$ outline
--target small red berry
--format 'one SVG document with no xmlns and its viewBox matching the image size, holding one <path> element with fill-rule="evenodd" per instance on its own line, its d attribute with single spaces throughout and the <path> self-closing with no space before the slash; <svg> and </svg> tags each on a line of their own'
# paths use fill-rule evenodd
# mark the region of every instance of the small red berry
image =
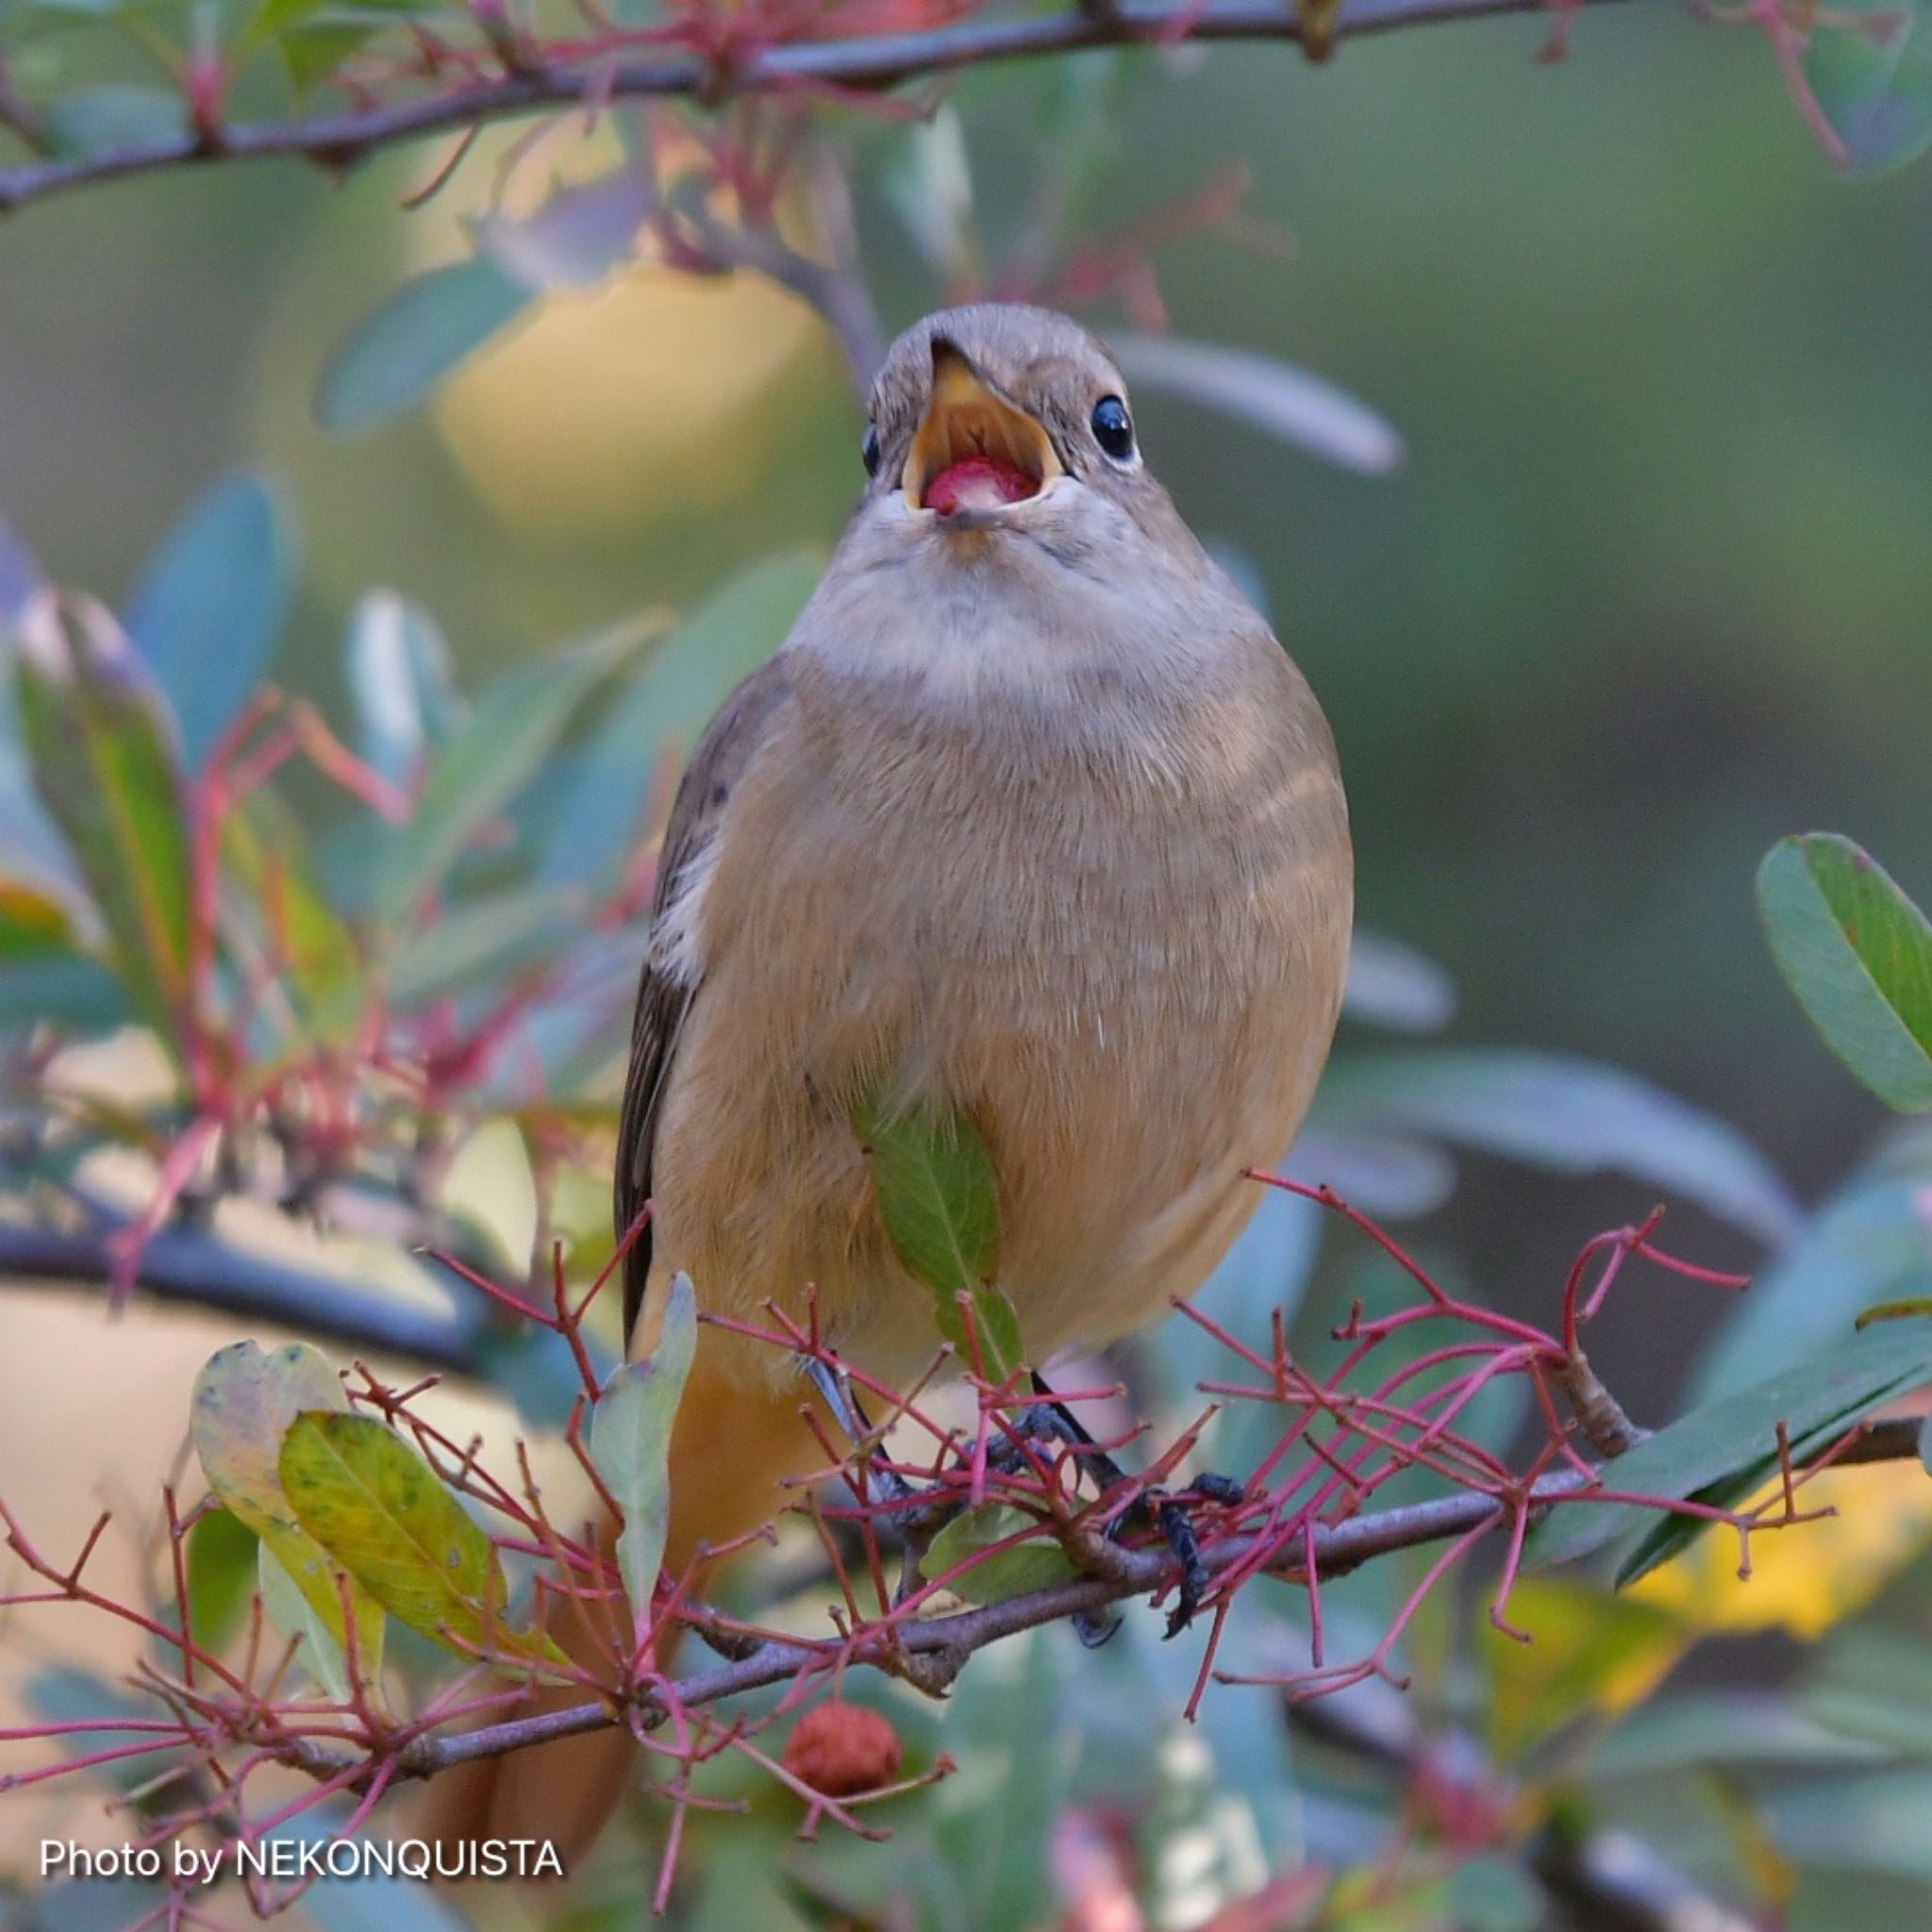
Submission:
<svg viewBox="0 0 1932 1932">
<path fill-rule="evenodd" d="M 892 1783 L 900 1768 L 903 1745 L 888 1720 L 868 1708 L 834 1699 L 810 1708 L 792 1728 L 781 1758 L 786 1769 L 817 1792 L 831 1798 L 855 1796 Z"/>
</svg>

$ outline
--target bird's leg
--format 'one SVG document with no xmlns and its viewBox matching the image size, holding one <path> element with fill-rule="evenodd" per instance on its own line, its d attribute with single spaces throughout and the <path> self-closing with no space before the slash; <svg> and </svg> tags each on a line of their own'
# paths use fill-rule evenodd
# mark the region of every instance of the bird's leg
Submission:
<svg viewBox="0 0 1932 1932">
<path fill-rule="evenodd" d="M 1044 1400 L 1021 1411 L 1008 1425 L 1012 1436 L 989 1449 L 989 1462 L 1008 1474 L 1019 1467 L 1024 1455 L 1015 1438 L 1063 1444 L 1073 1450 L 1075 1461 L 1091 1474 L 1102 1491 L 1126 1482 L 1128 1476 L 1110 1454 L 1098 1445 L 1091 1434 L 1036 1370 L 1031 1376 L 1034 1391 Z"/>
<path fill-rule="evenodd" d="M 1174 1607 L 1169 1615 L 1165 1634 L 1171 1640 L 1191 1624 L 1209 1582 L 1189 1510 L 1191 1503 L 1203 1501 L 1225 1505 L 1239 1504 L 1245 1496 L 1244 1487 L 1235 1479 L 1213 1474 L 1199 1474 L 1177 1494 L 1160 1495 L 1154 1505 L 1155 1522 L 1182 1572 Z"/>
<path fill-rule="evenodd" d="M 1108 1525 L 1106 1534 L 1112 1540 L 1127 1527 L 1149 1524 L 1158 1531 L 1183 1573 L 1165 1633 L 1170 1639 L 1190 1625 L 1209 1582 L 1189 1510 L 1195 1502 L 1235 1505 L 1245 1497 L 1244 1486 L 1232 1478 L 1209 1473 L 1196 1477 L 1177 1493 L 1148 1491 Z M 1077 1459 L 1092 1473 L 1103 1490 L 1127 1480 L 1118 1462 L 1097 1444 L 1083 1424 L 1056 1396 L 1050 1385 L 1036 1372 L 1032 1378 L 1035 1390 L 1045 1401 L 1023 1412 L 1014 1424 L 1016 1432 L 1039 1440 L 1059 1441 L 1074 1446 Z M 1109 1637 L 1120 1621 L 1109 1612 L 1093 1613 L 1093 1633 L 1079 1625 L 1082 1641 L 1091 1647 Z"/>
<path fill-rule="evenodd" d="M 1149 1490 L 1115 1517 L 1104 1533 L 1111 1541 L 1130 1527 L 1149 1525 L 1158 1532 L 1182 1570 L 1174 1605 L 1169 1615 L 1166 1635 L 1172 1638 L 1190 1625 L 1209 1582 L 1189 1510 L 1198 1502 L 1235 1505 L 1244 1498 L 1244 1486 L 1231 1478 L 1210 1474 L 1197 1476 L 1178 1492 Z M 1036 1371 L 1031 1377 L 1035 1391 L 1043 1399 L 1012 1418 L 1008 1438 L 989 1449 L 988 1463 L 1009 1474 L 1021 1466 L 1026 1441 L 1064 1444 L 1103 1492 L 1129 1481 L 1127 1474 Z M 841 1430 L 864 1456 L 872 1487 L 888 1503 L 906 1503 L 923 1493 L 884 1462 L 874 1431 L 846 1377 L 814 1357 L 806 1368 Z M 940 1520 L 929 1504 L 925 1509 L 901 1513 L 909 1582 L 916 1581 L 919 1559 Z M 1105 1643 L 1120 1626 L 1121 1617 L 1109 1608 L 1080 1613 L 1074 1621 L 1080 1641 L 1091 1649 Z"/>
<path fill-rule="evenodd" d="M 862 1453 L 871 1482 L 886 1501 L 898 1504 L 917 1494 L 913 1487 L 885 1463 L 876 1436 L 859 1405 L 846 1376 L 834 1371 L 821 1358 L 809 1357 L 806 1370 L 832 1413 L 834 1419 L 855 1449 Z M 849 1474 L 846 1479 L 858 1495 L 858 1487 Z"/>
</svg>

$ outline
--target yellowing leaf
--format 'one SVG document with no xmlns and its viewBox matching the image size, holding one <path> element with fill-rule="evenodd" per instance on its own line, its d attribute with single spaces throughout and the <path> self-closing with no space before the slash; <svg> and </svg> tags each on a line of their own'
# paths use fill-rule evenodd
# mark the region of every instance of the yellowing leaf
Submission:
<svg viewBox="0 0 1932 1932">
<path fill-rule="evenodd" d="M 209 1486 L 236 1519 L 255 1532 L 339 1651 L 345 1641 L 342 1610 L 343 1571 L 302 1526 L 277 1473 L 283 1437 L 304 1410 L 346 1412 L 347 1403 L 334 1371 L 318 1350 L 295 1341 L 266 1354 L 251 1340 L 220 1350 L 199 1372 L 192 1397 L 191 1434 Z M 382 1607 L 350 1578 L 347 1591 L 356 1621 L 358 1660 L 365 1682 L 375 1684 L 380 1673 L 384 1633 Z M 286 1636 L 299 1635 L 300 1622 L 270 1609 L 271 1619 Z"/>
<path fill-rule="evenodd" d="M 1932 1542 L 1932 1483 L 1916 1460 L 1827 1470 L 1803 1486 L 1799 1504 L 1807 1509 L 1834 1506 L 1837 1515 L 1788 1530 L 1755 1533 L 1751 1544 L 1753 1574 L 1747 1581 L 1738 1578 L 1738 1540 L 1722 1530 L 1692 1543 L 1685 1553 L 1630 1586 L 1627 1595 L 1671 1611 L 1701 1634 L 1783 1628 L 1799 1639 L 1814 1640 L 1866 1605 Z"/>
<path fill-rule="evenodd" d="M 502 1623 L 508 1591 L 497 1551 L 421 1455 L 387 1425 L 372 1418 L 312 1409 L 297 1416 L 284 1438 L 278 1465 L 282 1484 L 304 1529 L 405 1625 L 467 1657 L 479 1650 L 521 1659 L 564 1661 L 541 1633 L 514 1631 Z"/>
<path fill-rule="evenodd" d="M 75 937 L 68 911 L 56 901 L 26 885 L 0 875 L 0 959 L 26 958 L 71 951 Z"/>
<path fill-rule="evenodd" d="M 338 1636 L 321 1619 L 300 1587 L 265 1541 L 258 1545 L 257 1584 L 265 1618 L 283 1637 L 295 1641 L 294 1661 L 328 1697 L 341 1704 L 347 1701 L 351 1692 L 345 1652 Z"/>
<path fill-rule="evenodd" d="M 1583 1713 L 1614 1715 L 1648 1697 L 1689 1646 L 1694 1634 L 1677 1614 L 1631 1595 L 1613 1595 L 1568 1578 L 1520 1577 L 1508 1600 L 1507 1619 L 1532 1638 L 1527 1645 L 1506 1636 L 1482 1619 L 1483 1649 L 1491 1678 L 1490 1725 L 1492 1749 L 1503 1759 L 1516 1759 Z"/>
</svg>

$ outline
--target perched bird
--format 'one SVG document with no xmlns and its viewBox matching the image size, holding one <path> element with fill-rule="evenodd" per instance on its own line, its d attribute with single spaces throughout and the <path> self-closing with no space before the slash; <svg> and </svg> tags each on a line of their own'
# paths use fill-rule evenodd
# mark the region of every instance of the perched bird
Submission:
<svg viewBox="0 0 1932 1932">
<path fill-rule="evenodd" d="M 1309 688 L 1262 619 L 1203 550 L 1143 464 L 1120 373 L 1099 341 L 1059 314 L 989 304 L 932 315 L 897 339 L 874 383 L 862 455 L 869 480 L 821 583 L 779 653 L 736 690 L 706 732 L 681 781 L 663 844 L 624 1105 L 614 1195 L 620 1230 L 652 1203 L 651 1223 L 627 1257 L 625 1316 L 635 1353 L 653 1345 L 673 1272 L 688 1273 L 706 1309 L 754 1318 L 766 1299 L 802 1312 L 809 1285 L 827 1337 L 849 1361 L 891 1385 L 916 1374 L 936 1346 L 933 1295 L 901 1268 L 882 1228 L 852 1109 L 861 1090 L 964 1113 L 989 1150 L 999 1193 L 1000 1273 L 1032 1361 L 1108 1343 L 1200 1285 L 1257 1206 L 1242 1168 L 1277 1161 L 1303 1121 L 1337 1023 L 1349 949 L 1353 859 L 1333 740 Z M 808 1391 L 782 1352 L 708 1326 L 673 1438 L 671 1566 L 777 1513 L 780 1478 L 824 1460 L 799 1416 Z M 583 1843 L 602 1821 L 632 1747 L 615 1732 L 480 1765 L 443 1802 L 443 1827 Z"/>
</svg>

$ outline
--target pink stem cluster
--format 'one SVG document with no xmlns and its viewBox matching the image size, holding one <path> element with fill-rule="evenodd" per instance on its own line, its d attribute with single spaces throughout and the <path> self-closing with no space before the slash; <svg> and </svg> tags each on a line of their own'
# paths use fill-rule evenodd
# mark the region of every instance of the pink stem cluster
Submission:
<svg viewBox="0 0 1932 1932">
<path fill-rule="evenodd" d="M 445 1481 L 490 1515 L 498 1545 L 536 1565 L 539 1605 L 575 1624 L 578 1662 L 544 1668 L 582 1700 L 535 1716 L 516 1712 L 528 1657 L 444 1635 L 475 1666 L 407 1717 L 393 1716 L 361 1685 L 341 1705 L 286 1690 L 292 1650 L 269 1643 L 258 1600 L 240 1658 L 204 1644 L 192 1625 L 185 1549 L 195 1518 L 164 1495 L 165 1579 L 153 1605 L 124 1604 L 90 1586 L 84 1574 L 108 1521 L 101 1517 L 66 1567 L 45 1557 L 3 1507 L 4 1540 L 38 1585 L 0 1598 L 0 1608 L 68 1605 L 120 1621 L 175 1664 L 143 1663 L 136 1678 L 157 1714 L 19 1727 L 0 1742 L 53 1742 L 86 1732 L 88 1749 L 0 1782 L 34 1785 L 163 1755 L 164 1769 L 143 1788 L 151 1842 L 192 1833 L 251 1840 L 335 1798 L 352 1799 L 351 1831 L 396 1784 L 462 1762 L 620 1723 L 660 1762 L 657 1790 L 675 1814 L 658 1890 L 669 1888 L 688 1810 L 710 1803 L 692 1787 L 696 1769 L 724 1752 L 739 1755 L 803 1799 L 808 1823 L 872 1834 L 865 1811 L 941 1770 L 856 1797 L 815 1790 L 758 1740 L 865 1667 L 941 1690 L 976 1650 L 1013 1633 L 1177 1587 L 1180 1567 L 1149 1521 L 1214 1407 L 1180 1430 L 1134 1475 L 1095 1484 L 1084 1458 L 1130 1447 L 1145 1431 L 1137 1425 L 1093 1444 L 1041 1439 L 1022 1373 L 991 1376 L 968 1319 L 970 1422 L 947 1424 L 928 1400 L 953 1352 L 941 1348 L 911 1389 L 895 1391 L 843 1362 L 825 1340 L 809 1299 L 796 1317 L 769 1305 L 762 1324 L 709 1318 L 818 1367 L 862 1393 L 880 1419 L 862 1444 L 839 1441 L 812 1408 L 825 1466 L 800 1492 L 838 1596 L 829 1635 L 812 1640 L 727 1614 L 695 1595 L 696 1570 L 662 1579 L 650 1606 L 628 1606 L 608 1548 L 619 1512 L 587 1451 L 585 1424 L 601 1393 L 581 1331 L 594 1301 L 621 1263 L 624 1247 L 579 1295 L 556 1260 L 549 1308 L 465 1270 L 507 1311 L 569 1339 L 583 1385 L 567 1433 L 608 1526 L 566 1535 L 548 1511 L 520 1451 L 517 1480 L 498 1478 L 413 1406 L 431 1381 L 391 1390 L 359 1364 L 351 1400 L 409 1436 Z M 1856 1430 L 1801 1470 L 1781 1429 L 1779 1484 L 1764 1504 L 1744 1511 L 1616 1489 L 1579 1449 L 1557 1398 L 1579 1336 L 1632 1257 L 1700 1284 L 1737 1285 L 1656 1247 L 1657 1216 L 1590 1241 L 1564 1286 L 1557 1335 L 1446 1292 L 1400 1245 L 1328 1191 L 1257 1174 L 1257 1180 L 1314 1198 L 1376 1242 L 1416 1291 L 1413 1301 L 1370 1319 L 1358 1305 L 1334 1333 L 1344 1353 L 1325 1374 L 1295 1357 L 1277 1315 L 1265 1344 L 1254 1345 L 1188 1309 L 1230 1356 L 1231 1374 L 1201 1385 L 1210 1403 L 1258 1402 L 1280 1410 L 1284 1425 L 1235 1500 L 1193 1502 L 1208 1629 L 1191 1710 L 1209 1682 L 1266 1683 L 1294 1698 L 1317 1697 L 1374 1675 L 1395 1680 L 1400 1640 L 1427 1598 L 1491 1536 L 1504 1542 L 1489 1614 L 1497 1630 L 1526 1641 L 1507 1614 L 1532 1516 L 1556 1505 L 1624 1503 L 1729 1524 L 1747 1552 L 1752 1530 L 1804 1521 L 1797 1491 L 1810 1474 L 1857 1448 Z M 1332 1663 L 1324 1654 L 1324 1580 L 1395 1549 L 1442 1545 L 1367 1656 Z M 1258 1677 L 1216 1670 L 1215 1654 L 1237 1595 L 1266 1576 L 1305 1591 L 1311 1637 L 1307 1669 Z M 1514 1375 L 1530 1388 L 1541 1441 L 1514 1467 L 1467 1432 L 1468 1410 L 1487 1388 Z M 1020 1526 L 926 1574 L 919 1560 L 940 1520 L 987 1503 L 1016 1510 Z M 974 1589 L 974 1574 L 1028 1544 L 1054 1545 L 1066 1557 L 1064 1580 L 1010 1596 Z M 275 1765 L 308 1773 L 310 1788 L 266 1809 L 251 1808 L 245 1788 Z M 696 1632 L 724 1657 L 719 1667 L 673 1678 L 660 1663 L 684 1631 Z M 1389 1482 L 1419 1469 L 1440 1477 L 1449 1492 L 1428 1503 L 1370 1507 Z M 1421 1324 L 1445 1331 L 1437 1346 L 1388 1364 L 1390 1341 Z M 773 1686 L 780 1694 L 754 1712 L 717 1717 L 722 1701 Z M 1086 1388 L 1058 1397 L 1069 1414 L 1120 1393 Z M 154 1802 L 171 1785 L 185 1795 L 172 1811 Z"/>
</svg>

